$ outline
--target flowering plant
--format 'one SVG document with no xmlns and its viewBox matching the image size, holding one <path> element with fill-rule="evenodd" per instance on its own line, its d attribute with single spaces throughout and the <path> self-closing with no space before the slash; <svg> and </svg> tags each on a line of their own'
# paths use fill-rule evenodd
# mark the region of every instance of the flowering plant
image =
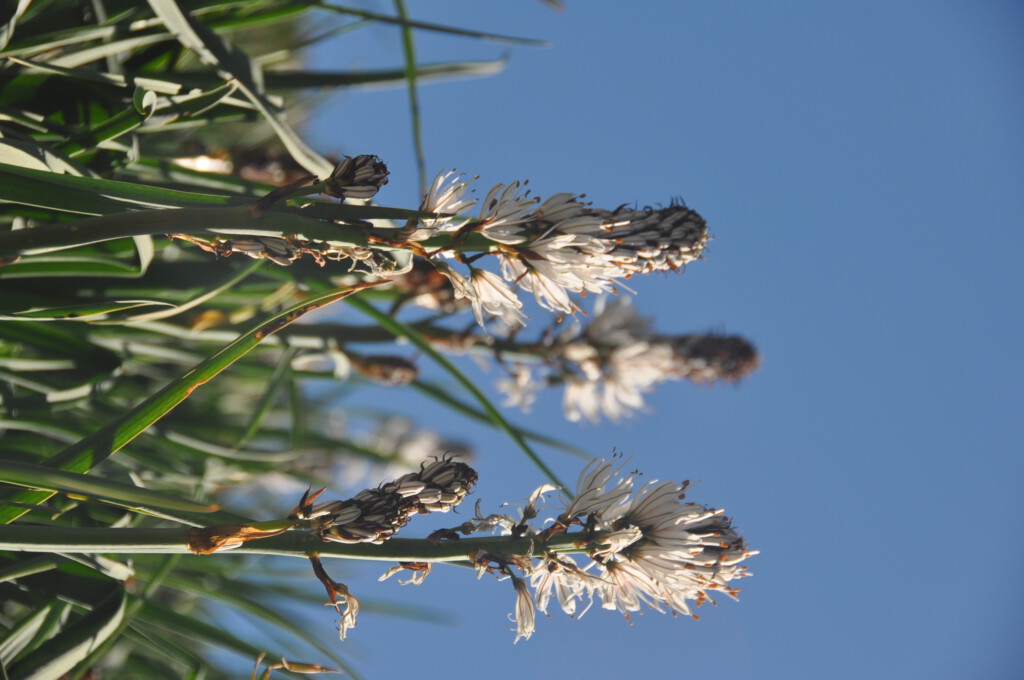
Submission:
<svg viewBox="0 0 1024 680">
<path fill-rule="evenodd" d="M 526 181 L 499 183 L 475 195 L 473 178 L 445 169 L 401 208 L 387 193 L 391 170 L 373 153 L 322 156 L 288 123 L 303 89 L 405 83 L 415 112 L 417 87 L 438 76 L 491 75 L 503 61 L 416 64 L 413 29 L 530 44 L 535 42 L 411 20 L 400 1 L 396 17 L 316 2 L 149 3 L 16 3 L 0 20 L 0 573 L 0 678 L 237 676 L 195 649 L 220 646 L 270 671 L 327 672 L 328 667 L 285 660 L 283 637 L 349 671 L 337 647 L 321 644 L 279 602 L 323 602 L 282 581 L 271 555 L 307 559 L 338 615 L 342 638 L 355 626 L 361 603 L 326 567 L 332 558 L 394 560 L 412 583 L 423 583 L 435 563 L 458 563 L 512 582 L 518 641 L 533 634 L 536 613 L 553 605 L 577 617 L 595 604 L 629 615 L 643 608 L 689 614 L 717 590 L 731 597 L 749 551 L 722 512 L 684 501 L 687 483 L 642 483 L 616 458 L 591 462 L 571 494 L 539 449 L 582 452 L 515 422 L 459 362 L 466 354 L 501 371 L 496 386 L 509 404 L 527 410 L 546 388 L 559 389 L 568 421 L 620 420 L 644 413 L 646 396 L 667 379 L 711 383 L 742 379 L 758 366 L 758 352 L 738 335 L 660 333 L 621 296 L 634 276 L 681 271 L 702 259 L 711 235 L 705 218 L 682 202 L 594 206 L 576 192 L 534 196 Z M 448 512 L 463 502 L 477 481 L 472 447 L 416 422 L 401 395 L 416 390 L 442 412 L 481 422 L 506 435 L 550 482 L 533 493 L 518 515 L 481 514 L 417 540 L 395 535 L 420 514 Z M 402 31 L 405 69 L 364 72 L 295 67 L 306 29 L 327 17 L 343 32 L 377 24 Z M 230 629 L 224 609 L 268 622 L 276 634 L 251 639 Z M 309 487 L 358 488 L 370 487 L 344 500 L 322 501 Z M 373 390 L 391 390 L 382 408 L 368 407 Z M 241 568 L 221 554 L 247 555 Z"/>
</svg>

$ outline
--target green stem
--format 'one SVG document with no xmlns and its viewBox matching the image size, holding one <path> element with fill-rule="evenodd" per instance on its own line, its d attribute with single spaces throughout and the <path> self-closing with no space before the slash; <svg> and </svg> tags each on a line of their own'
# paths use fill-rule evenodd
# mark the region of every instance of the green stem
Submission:
<svg viewBox="0 0 1024 680">
<path fill-rule="evenodd" d="M 586 541 L 579 532 L 557 535 L 544 546 L 529 538 L 491 537 L 444 540 L 437 544 L 425 539 L 392 539 L 382 544 L 347 544 L 322 541 L 308 531 L 294 530 L 276 536 L 250 541 L 236 548 L 223 550 L 214 554 L 266 554 L 299 557 L 317 553 L 324 557 L 378 561 L 409 561 L 448 562 L 465 561 L 474 550 L 481 550 L 490 554 L 541 555 L 546 550 L 561 552 L 584 552 Z M 14 524 L 0 526 L 0 550 L 39 552 L 126 554 L 156 553 L 165 554 L 190 554 L 188 546 L 190 530 L 174 528 L 85 528 Z"/>
</svg>

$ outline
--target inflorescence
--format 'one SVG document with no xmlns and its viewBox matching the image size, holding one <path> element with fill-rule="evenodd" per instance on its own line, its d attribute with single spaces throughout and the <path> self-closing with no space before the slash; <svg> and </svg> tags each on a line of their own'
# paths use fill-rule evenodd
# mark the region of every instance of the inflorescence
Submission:
<svg viewBox="0 0 1024 680">
<path fill-rule="evenodd" d="M 481 514 L 478 506 L 474 517 L 457 527 L 435 531 L 427 541 L 436 544 L 480 532 L 500 533 L 520 547 L 528 539 L 527 552 L 484 551 L 466 540 L 468 561 L 479 573 L 511 580 L 516 596 L 515 610 L 516 642 L 533 634 L 537 610 L 546 613 L 554 598 L 565 613 L 578 618 L 598 600 L 602 607 L 629 615 L 645 608 L 698 618 L 692 610 L 711 600 L 716 591 L 736 600 L 739 591 L 730 582 L 751 574 L 740 563 L 753 555 L 722 510 L 684 501 L 690 483 L 650 481 L 640 486 L 637 472 L 623 473 L 624 462 L 617 456 L 593 461 L 582 471 L 573 497 L 556 500 L 556 512 L 545 522 L 538 521 L 545 498 L 558 489 L 549 483 L 536 489 L 517 515 Z M 362 492 L 352 499 L 313 505 L 314 497 L 305 496 L 291 517 L 311 521 L 315 532 L 322 540 L 349 543 L 384 543 L 416 513 L 447 512 L 463 500 L 478 477 L 473 469 L 446 456 L 431 462 L 393 482 Z M 344 585 L 330 580 L 316 556 L 311 557 L 315 570 L 342 616 L 340 627 L 342 639 L 355 622 L 359 604 Z M 429 560 L 402 563 L 384 573 L 382 580 L 402 570 L 413 573 L 407 583 L 422 584 L 431 568 Z M 338 597 L 344 598 L 345 610 L 340 609 Z"/>
</svg>

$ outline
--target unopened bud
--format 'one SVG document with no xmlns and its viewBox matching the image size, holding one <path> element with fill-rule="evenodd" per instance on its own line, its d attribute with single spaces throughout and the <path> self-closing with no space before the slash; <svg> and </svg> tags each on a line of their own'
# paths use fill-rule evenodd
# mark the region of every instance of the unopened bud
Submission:
<svg viewBox="0 0 1024 680">
<path fill-rule="evenodd" d="M 388 386 L 405 386 L 418 378 L 418 369 L 414 363 L 402 357 L 380 355 L 367 357 L 353 358 L 352 364 L 354 369 L 361 375 L 377 383 Z"/>
<path fill-rule="evenodd" d="M 340 198 L 368 199 L 374 196 L 383 185 L 387 184 L 389 172 L 386 165 L 375 155 L 362 155 L 352 158 L 345 158 L 334 170 L 326 181 L 325 194 Z"/>
</svg>

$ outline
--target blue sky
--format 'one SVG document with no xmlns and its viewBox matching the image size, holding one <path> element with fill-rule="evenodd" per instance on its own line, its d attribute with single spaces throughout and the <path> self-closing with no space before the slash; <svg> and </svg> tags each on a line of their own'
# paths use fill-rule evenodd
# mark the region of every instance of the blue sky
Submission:
<svg viewBox="0 0 1024 680">
<path fill-rule="evenodd" d="M 519 47 L 417 32 L 421 62 L 509 57 L 498 76 L 433 84 L 419 89 L 428 172 L 454 167 L 480 177 L 479 188 L 528 177 L 536 195 L 581 191 L 598 206 L 665 203 L 679 195 L 708 220 L 714 240 L 705 258 L 680 275 L 633 278 L 634 304 L 665 333 L 716 331 L 746 335 L 763 353 L 762 369 L 735 387 L 666 383 L 649 400 L 650 412 L 622 425 L 579 426 L 560 419 L 558 395 L 547 395 L 530 416 L 509 412 L 513 420 L 604 455 L 614 446 L 630 455 L 649 478 L 700 480 L 690 499 L 727 510 L 756 550 L 740 601 L 703 609 L 701 622 L 649 613 L 628 623 L 616 613 L 595 609 L 576 622 L 560 614 L 539 621 L 534 638 L 512 646 L 512 587 L 453 568 L 436 570 L 420 588 L 375 583 L 376 570 L 356 570 L 346 581 L 358 595 L 437 609 L 455 618 L 454 626 L 412 622 L 366 613 L 344 647 L 367 677 L 442 676 L 597 678 L 643 673 L 717 678 L 1020 677 L 1024 667 L 1017 629 L 1024 588 L 1014 573 L 1021 564 L 1022 370 L 1017 354 L 1024 338 L 1020 253 L 1024 251 L 1024 6 L 1014 2 L 733 3 L 572 1 L 562 14 L 530 2 L 409 1 L 415 19 L 549 40 L 550 48 Z M 312 122 L 308 136 L 323 151 L 379 154 L 393 173 L 378 202 L 410 208 L 419 201 L 406 94 L 394 89 L 332 96 Z M 404 411 L 476 446 L 481 479 L 476 494 L 488 508 L 520 500 L 542 479 L 507 439 L 408 397 Z M 313 52 L 326 68 L 370 68 L 400 65 L 398 31 L 381 27 L 346 35 Z M 576 479 L 579 461 L 549 451 L 545 457 L 564 479 Z M 361 7 L 391 13 L 390 2 L 362 2 Z M 495 378 L 468 367 L 485 384 Z"/>
</svg>

